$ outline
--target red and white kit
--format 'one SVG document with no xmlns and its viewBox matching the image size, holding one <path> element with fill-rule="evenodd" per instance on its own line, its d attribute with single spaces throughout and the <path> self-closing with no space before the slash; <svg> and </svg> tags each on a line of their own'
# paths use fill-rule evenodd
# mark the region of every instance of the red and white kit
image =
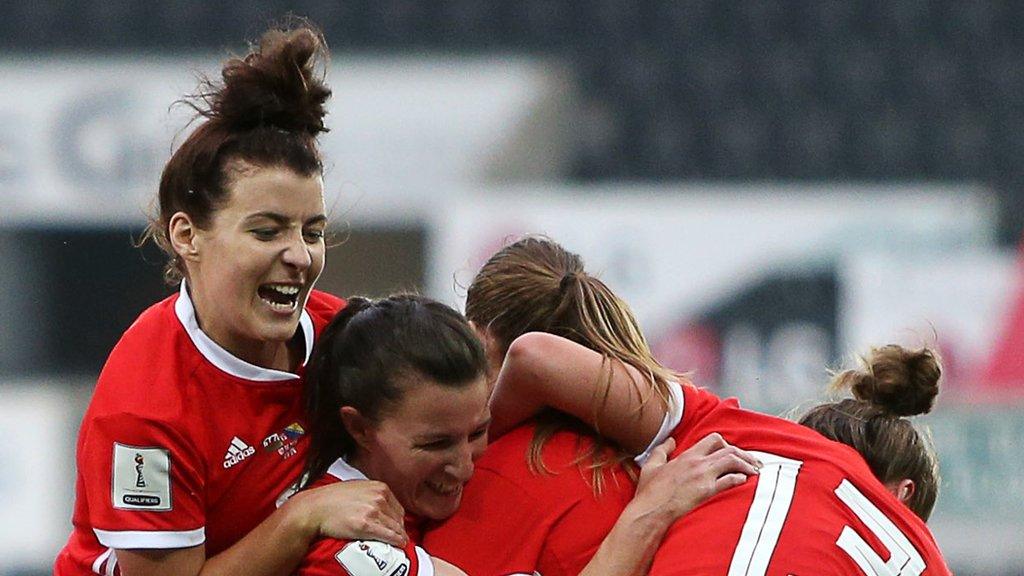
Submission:
<svg viewBox="0 0 1024 576">
<path fill-rule="evenodd" d="M 543 462 L 550 473 L 535 473 L 528 468 L 526 458 L 535 427 L 531 424 L 519 427 L 491 443 L 476 464 L 473 477 L 465 486 L 459 511 L 442 524 L 427 530 L 423 542 L 430 554 L 454 564 L 471 575 L 542 574 L 546 576 L 576 575 L 587 564 L 634 494 L 634 483 L 619 465 L 605 473 L 602 494 L 598 497 L 593 493 L 591 471 L 576 461 L 580 449 L 590 441 L 574 433 L 563 431 L 552 436 L 542 450 Z"/>
<path fill-rule="evenodd" d="M 419 539 L 415 518 L 406 518 L 406 530 L 410 539 L 404 549 L 374 541 L 351 541 L 326 538 L 315 541 L 294 576 L 434 576 L 434 567 L 429 555 L 414 542 Z M 340 458 L 330 467 L 325 475 L 312 485 L 318 487 L 350 480 L 366 480 L 365 476 Z"/>
<path fill-rule="evenodd" d="M 287 497 L 302 468 L 307 445 L 301 407 L 302 381 L 300 375 L 253 366 L 228 353 L 200 330 L 184 283 L 179 293 L 147 309 L 123 335 L 103 369 L 81 427 L 77 448 L 77 481 L 72 535 L 55 562 L 55 575 L 118 574 L 115 549 L 171 549 L 205 544 L 206 555 L 214 555 L 232 545 L 268 516 Z M 308 359 L 316 335 L 343 305 L 342 300 L 314 290 L 301 316 L 300 325 Z"/>
<path fill-rule="evenodd" d="M 677 442 L 675 456 L 710 433 L 717 432 L 734 445 L 755 452 L 765 465 L 759 476 L 710 499 L 675 523 L 664 539 L 650 572 L 654 576 L 719 574 L 726 575 L 819 576 L 882 575 L 951 575 L 925 522 L 886 490 L 859 454 L 849 446 L 828 440 L 813 430 L 786 420 L 742 409 L 734 399 L 724 400 L 689 385 L 675 389 L 675 418 L 682 421 L 670 432 Z"/>
</svg>

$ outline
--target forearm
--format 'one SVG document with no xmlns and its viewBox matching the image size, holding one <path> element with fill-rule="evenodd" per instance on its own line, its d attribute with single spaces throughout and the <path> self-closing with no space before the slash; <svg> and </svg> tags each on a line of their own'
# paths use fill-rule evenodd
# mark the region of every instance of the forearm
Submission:
<svg viewBox="0 0 1024 576">
<path fill-rule="evenodd" d="M 633 576 L 647 573 L 656 552 L 671 521 L 661 511 L 642 512 L 627 506 L 591 560 L 579 576 Z"/>
<path fill-rule="evenodd" d="M 301 503 L 292 499 L 231 547 L 206 560 L 198 576 L 231 576 L 239 574 L 250 576 L 286 576 L 292 573 L 302 560 L 316 535 L 316 528 L 308 522 Z"/>
<path fill-rule="evenodd" d="M 652 391 L 652 383 L 636 369 L 620 362 L 606 360 L 601 354 L 566 339 L 544 333 L 528 333 L 513 341 L 505 358 L 492 398 L 492 429 L 499 435 L 537 413 L 544 407 L 551 407 L 574 416 L 600 430 L 602 435 L 615 441 L 627 450 L 638 453 L 645 449 L 657 433 L 666 412 L 666 406 Z M 610 374 L 611 378 L 606 390 L 603 384 Z"/>
<path fill-rule="evenodd" d="M 179 549 L 120 549 L 116 551 L 117 562 L 123 576 L 231 576 L 242 574 L 249 576 L 286 576 L 292 573 L 306 553 L 315 532 L 307 526 L 301 516 L 302 512 L 286 504 L 231 547 L 212 557 L 206 558 L 205 545 Z"/>
</svg>

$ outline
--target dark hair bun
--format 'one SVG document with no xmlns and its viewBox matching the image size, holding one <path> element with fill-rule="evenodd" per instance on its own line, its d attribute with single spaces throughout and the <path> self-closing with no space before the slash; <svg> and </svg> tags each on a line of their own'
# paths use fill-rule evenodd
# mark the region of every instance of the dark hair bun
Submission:
<svg viewBox="0 0 1024 576">
<path fill-rule="evenodd" d="M 897 345 L 889 345 L 879 348 L 874 348 L 864 360 L 866 370 L 849 370 L 838 374 L 833 384 L 840 388 L 850 388 L 855 398 L 874 405 L 883 411 L 899 416 L 909 416 L 927 413 L 931 411 L 938 393 L 938 382 L 941 375 L 941 367 L 935 353 L 931 349 L 909 350 Z"/>
<path fill-rule="evenodd" d="M 327 49 L 322 34 L 307 23 L 290 30 L 272 29 L 263 35 L 258 45 L 245 58 L 231 58 L 222 69 L 223 86 L 212 87 L 202 95 L 209 109 L 199 111 L 209 119 L 219 121 L 234 132 L 266 126 L 294 132 L 306 132 L 313 136 L 329 130 L 324 126 L 325 104 L 332 92 L 325 84 L 323 70 L 327 61 Z"/>
</svg>

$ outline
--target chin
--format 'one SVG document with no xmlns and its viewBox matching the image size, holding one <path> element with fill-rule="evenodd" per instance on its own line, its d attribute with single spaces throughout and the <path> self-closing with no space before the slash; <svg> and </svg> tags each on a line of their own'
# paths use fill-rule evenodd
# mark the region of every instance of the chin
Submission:
<svg viewBox="0 0 1024 576">
<path fill-rule="evenodd" d="M 461 497 L 451 503 L 439 504 L 432 506 L 426 508 L 419 516 L 437 521 L 442 521 L 452 516 L 458 509 L 461 502 Z"/>
<path fill-rule="evenodd" d="M 263 340 L 274 342 L 285 342 L 291 339 L 295 334 L 299 327 L 299 317 L 297 314 L 294 318 L 286 321 L 266 322 L 261 324 L 258 330 Z"/>
</svg>

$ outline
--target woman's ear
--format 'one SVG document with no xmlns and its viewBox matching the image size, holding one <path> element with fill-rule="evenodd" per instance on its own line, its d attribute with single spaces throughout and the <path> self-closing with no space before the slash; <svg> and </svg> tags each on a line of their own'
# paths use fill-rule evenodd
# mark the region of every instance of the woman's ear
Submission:
<svg viewBox="0 0 1024 576">
<path fill-rule="evenodd" d="M 370 436 L 372 429 L 372 422 L 365 417 L 355 408 L 351 406 L 342 406 L 339 411 L 340 417 L 344 426 L 357 445 L 361 448 L 366 449 L 370 443 Z"/>
<path fill-rule="evenodd" d="M 199 257 L 199 251 L 197 247 L 197 228 L 189 216 L 185 213 L 179 211 L 172 215 L 168 223 L 168 239 L 174 252 L 184 261 L 198 261 Z"/>
<path fill-rule="evenodd" d="M 897 482 L 892 482 L 887 485 L 890 492 L 901 502 L 905 504 L 908 504 L 915 491 L 915 482 L 907 477 Z"/>
</svg>

